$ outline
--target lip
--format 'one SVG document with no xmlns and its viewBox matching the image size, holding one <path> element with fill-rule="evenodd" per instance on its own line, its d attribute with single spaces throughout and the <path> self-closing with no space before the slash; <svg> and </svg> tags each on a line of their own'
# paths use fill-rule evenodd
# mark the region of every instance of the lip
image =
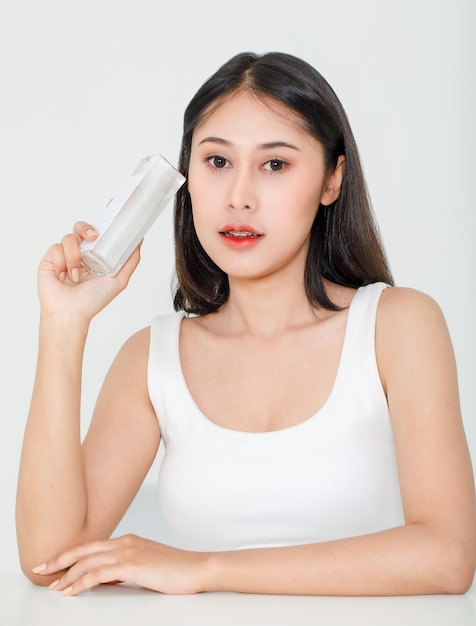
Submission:
<svg viewBox="0 0 476 626">
<path fill-rule="evenodd" d="M 251 248 L 258 244 L 264 235 L 253 227 L 247 224 L 227 223 L 219 231 L 220 236 L 227 247 L 237 250 L 242 250 Z"/>
<path fill-rule="evenodd" d="M 252 226 L 248 224 L 232 223 L 228 223 L 219 229 L 220 234 L 228 233 L 232 232 L 243 233 L 249 233 L 252 235 L 259 236 L 264 235 Z"/>
</svg>

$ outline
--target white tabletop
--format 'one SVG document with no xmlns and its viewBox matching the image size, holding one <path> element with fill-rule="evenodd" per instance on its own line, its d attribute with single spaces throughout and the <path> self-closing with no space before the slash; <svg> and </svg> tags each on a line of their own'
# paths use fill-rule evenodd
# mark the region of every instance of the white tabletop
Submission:
<svg viewBox="0 0 476 626">
<path fill-rule="evenodd" d="M 46 588 L 36 587 L 19 574 L 10 576 L 0 576 L 0 626 L 54 626 L 61 623 L 70 626 L 93 624 L 121 626 L 163 625 L 168 626 L 256 626 L 295 626 L 319 625 L 332 626 L 383 626 L 476 626 L 476 586 L 463 596 L 430 596 L 369 598 L 286 596 L 271 596 L 225 593 L 208 593 L 186 596 L 168 596 L 129 586 L 102 586 L 77 597 L 67 598 Z"/>
</svg>

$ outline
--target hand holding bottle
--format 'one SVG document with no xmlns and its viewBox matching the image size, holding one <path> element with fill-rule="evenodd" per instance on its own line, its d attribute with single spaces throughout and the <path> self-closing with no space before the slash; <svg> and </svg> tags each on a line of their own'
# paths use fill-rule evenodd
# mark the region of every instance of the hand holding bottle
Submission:
<svg viewBox="0 0 476 626">
<path fill-rule="evenodd" d="M 40 263 L 38 270 L 38 288 L 42 315 L 60 315 L 79 316 L 88 322 L 125 288 L 140 259 L 140 244 L 133 252 L 120 271 L 116 276 L 95 277 L 81 264 L 80 246 L 83 241 L 94 241 L 98 236 L 97 231 L 89 224 L 85 222 L 77 222 L 74 227 L 73 232 L 64 236 L 60 242 L 51 246 L 48 250 Z"/>
</svg>

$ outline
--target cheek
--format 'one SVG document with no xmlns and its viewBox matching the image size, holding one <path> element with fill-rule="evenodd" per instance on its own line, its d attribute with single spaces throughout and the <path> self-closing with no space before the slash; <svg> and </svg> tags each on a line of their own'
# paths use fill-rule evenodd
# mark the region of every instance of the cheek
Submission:
<svg viewBox="0 0 476 626">
<path fill-rule="evenodd" d="M 319 184 L 309 185 L 301 187 L 301 199 L 302 205 L 304 209 L 311 212 L 315 216 L 319 207 L 322 197 L 324 189 L 324 183 Z"/>
<path fill-rule="evenodd" d="M 305 223 L 313 222 L 320 204 L 321 194 L 321 190 L 308 184 L 307 186 L 294 187 L 292 190 L 284 190 L 280 195 L 279 201 L 284 215 L 287 215 Z"/>
<path fill-rule="evenodd" d="M 189 170 L 188 179 L 188 189 L 192 204 L 192 208 L 202 211 L 204 209 L 206 209 L 217 195 L 217 185 L 211 181 L 207 180 L 207 178 L 198 174 L 195 169 L 191 166 Z"/>
<path fill-rule="evenodd" d="M 200 224 L 206 224 L 213 213 L 213 207 L 211 201 L 207 196 L 203 189 L 198 190 L 193 188 L 189 191 L 191 200 L 192 214 L 196 229 L 200 228 Z"/>
<path fill-rule="evenodd" d="M 211 220 L 213 213 L 213 208 L 209 199 L 207 198 L 203 188 L 198 188 L 193 186 L 189 189 L 190 199 L 191 197 L 192 217 L 196 233 L 203 246 L 204 242 L 204 238 L 210 230 Z"/>
<path fill-rule="evenodd" d="M 202 196 L 206 186 L 204 183 L 203 177 L 202 164 L 198 162 L 197 157 L 193 158 L 192 156 L 189 163 L 189 168 L 187 178 L 187 182 L 189 193 L 192 199 L 198 199 Z"/>
<path fill-rule="evenodd" d="M 190 196 L 192 211 L 193 218 L 195 223 L 199 222 L 200 217 L 203 213 L 203 209 L 207 204 L 204 197 L 204 191 L 202 186 L 195 184 L 196 179 L 191 175 L 188 179 L 188 191 Z"/>
</svg>

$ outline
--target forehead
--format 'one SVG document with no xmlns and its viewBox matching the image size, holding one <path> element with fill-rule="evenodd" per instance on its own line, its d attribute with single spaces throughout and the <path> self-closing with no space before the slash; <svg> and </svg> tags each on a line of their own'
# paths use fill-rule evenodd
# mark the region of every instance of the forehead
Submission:
<svg viewBox="0 0 476 626">
<path fill-rule="evenodd" d="M 308 139 L 312 136 L 306 131 L 302 118 L 293 110 L 273 98 L 264 96 L 258 96 L 246 90 L 239 91 L 213 102 L 204 113 L 201 121 L 197 126 L 194 132 L 194 137 L 202 136 L 210 134 L 225 133 L 231 136 L 242 137 L 255 134 L 257 140 L 266 135 L 293 135 Z"/>
</svg>

